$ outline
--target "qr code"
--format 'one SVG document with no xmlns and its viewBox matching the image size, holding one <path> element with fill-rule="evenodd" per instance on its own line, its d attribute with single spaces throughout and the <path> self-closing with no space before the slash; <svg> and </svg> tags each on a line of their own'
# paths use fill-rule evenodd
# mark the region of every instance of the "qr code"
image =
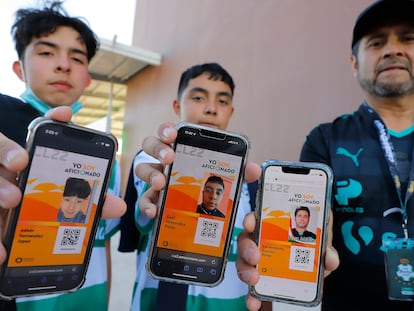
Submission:
<svg viewBox="0 0 414 311">
<path fill-rule="evenodd" d="M 290 257 L 289 268 L 293 270 L 297 270 L 311 272 L 313 271 L 314 267 L 315 249 L 313 248 L 306 247 L 292 246 L 291 249 Z"/>
<path fill-rule="evenodd" d="M 210 219 L 208 218 L 200 217 L 199 216 L 194 239 L 194 243 L 212 246 L 219 246 L 224 224 L 224 221 Z"/>
<path fill-rule="evenodd" d="M 200 234 L 203 237 L 214 239 L 215 239 L 217 235 L 217 231 L 218 225 L 216 222 L 206 221 L 208 220 L 203 220 L 202 222 L 202 226 Z"/>
<path fill-rule="evenodd" d="M 77 254 L 81 252 L 84 239 L 86 231 L 85 227 L 61 226 L 58 229 L 58 231 L 55 242 L 53 254 Z"/>
<path fill-rule="evenodd" d="M 60 242 L 62 246 L 68 245 L 72 245 L 73 246 L 78 244 L 79 241 L 80 231 L 81 233 L 80 229 L 76 228 L 77 229 L 64 229 L 62 240 Z"/>
</svg>

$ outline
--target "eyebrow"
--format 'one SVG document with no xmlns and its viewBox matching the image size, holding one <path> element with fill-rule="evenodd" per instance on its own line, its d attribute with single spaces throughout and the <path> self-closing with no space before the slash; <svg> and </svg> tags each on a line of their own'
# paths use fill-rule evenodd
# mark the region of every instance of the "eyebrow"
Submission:
<svg viewBox="0 0 414 311">
<path fill-rule="evenodd" d="M 60 48 L 56 44 L 49 41 L 41 40 L 39 42 L 38 40 L 35 44 L 36 47 L 39 46 L 43 45 L 56 49 Z M 69 49 L 71 53 L 81 54 L 87 57 L 87 52 L 84 51 L 76 48 L 71 48 Z"/>
<path fill-rule="evenodd" d="M 200 92 L 206 94 L 208 94 L 208 91 L 206 89 L 199 87 L 195 87 L 191 89 L 190 92 Z M 217 96 L 225 96 L 231 98 L 232 98 L 232 96 L 229 92 L 223 91 L 222 92 L 218 92 Z"/>
<path fill-rule="evenodd" d="M 220 188 L 214 188 L 210 186 L 205 186 L 204 190 L 205 189 L 219 191 L 224 191 L 224 189 L 220 184 Z"/>
</svg>

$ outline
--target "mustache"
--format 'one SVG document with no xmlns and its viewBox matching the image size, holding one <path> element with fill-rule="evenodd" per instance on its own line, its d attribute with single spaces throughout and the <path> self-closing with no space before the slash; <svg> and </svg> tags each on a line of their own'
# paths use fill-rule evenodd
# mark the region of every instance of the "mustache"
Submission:
<svg viewBox="0 0 414 311">
<path fill-rule="evenodd" d="M 411 74 L 412 72 L 412 67 L 410 62 L 406 59 L 405 58 L 393 57 L 394 58 L 389 58 L 383 61 L 377 65 L 376 70 L 376 74 L 377 74 L 385 70 L 390 67 L 395 66 L 403 67 L 404 68 Z"/>
</svg>

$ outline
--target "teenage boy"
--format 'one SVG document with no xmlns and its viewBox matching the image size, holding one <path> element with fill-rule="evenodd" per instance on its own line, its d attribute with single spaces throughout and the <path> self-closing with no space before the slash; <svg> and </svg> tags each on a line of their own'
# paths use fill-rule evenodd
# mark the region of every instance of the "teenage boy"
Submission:
<svg viewBox="0 0 414 311">
<path fill-rule="evenodd" d="M 59 2 L 54 2 L 42 9 L 33 8 L 21 9 L 16 12 L 16 18 L 12 28 L 12 33 L 18 58 L 13 64 L 13 69 L 16 74 L 25 84 L 26 88 L 21 97 L 23 101 L 3 95 L 0 96 L 0 132 L 24 147 L 28 124 L 35 118 L 41 116 L 54 107 L 69 106 L 74 113 L 82 107 L 78 100 L 84 90 L 89 84 L 91 79 L 88 70 L 89 62 L 96 52 L 98 45 L 97 37 L 82 20 L 68 16 L 62 9 Z M 90 300 L 94 300 L 93 309 L 107 310 L 108 294 L 107 271 L 110 267 L 107 263 L 107 252 L 103 244 L 109 245 L 109 222 L 102 220 L 99 227 L 91 259 L 93 263 L 88 270 L 86 284 L 77 292 L 69 295 L 49 295 L 18 299 L 18 310 L 57 310 L 80 309 L 85 310 L 85 306 L 90 306 Z M 58 112 L 54 112 L 58 120 L 69 121 L 71 116 L 69 111 L 62 110 Z M 1 136 L 0 147 L 13 145 L 5 137 Z M 113 211 L 122 211 L 122 203 L 117 201 Z M 114 189 L 119 196 L 119 186 L 115 185 Z M 13 161 L 15 156 L 12 152 L 8 159 Z M 7 167 L 13 172 L 14 167 Z M 23 160 L 19 165 L 25 165 Z M 102 216 L 108 216 L 105 211 Z M 10 206 L 5 203 L 2 207 Z M 7 187 L 4 183 L 0 187 Z M 11 185 L 6 185 L 9 190 Z M 8 306 L 7 311 L 12 307 Z"/>
<path fill-rule="evenodd" d="M 63 193 L 63 195 L 57 217 L 57 222 L 66 222 L 85 223 L 86 217 L 82 210 L 85 201 L 89 196 L 91 192 L 91 188 L 89 182 L 84 179 L 74 178 L 72 177 L 67 179 Z"/>
<path fill-rule="evenodd" d="M 203 188 L 202 193 L 202 201 L 197 207 L 196 211 L 197 213 L 210 215 L 218 217 L 225 217 L 225 215 L 220 211 L 219 207 L 223 197 L 224 189 L 224 182 L 222 178 L 218 176 L 212 175 L 206 181 Z"/>
<path fill-rule="evenodd" d="M 158 163 L 157 159 L 150 156 L 144 152 L 139 152 L 134 160 L 132 174 L 127 190 L 132 188 L 136 191 L 134 200 L 129 200 L 130 195 L 126 196 L 129 213 L 125 214 L 121 221 L 121 241 L 120 250 L 125 251 L 137 247 L 137 276 L 135 284 L 131 309 L 135 311 L 158 310 L 246 310 L 245 298 L 248 288 L 237 278 L 235 268 L 236 248 L 231 246 L 224 281 L 216 287 L 211 288 L 191 285 L 187 286 L 164 282 L 159 282 L 151 278 L 146 271 L 145 266 L 148 258 L 149 240 L 153 227 L 153 216 L 142 212 L 139 208 L 138 203 L 141 195 L 147 187 L 147 183 L 137 177 L 134 173 L 134 169 L 142 163 Z M 180 120 L 225 130 L 227 127 L 234 110 L 233 104 L 234 84 L 232 77 L 217 63 L 207 63 L 194 66 L 182 73 L 178 88 L 178 94 L 172 105 L 175 112 Z M 236 238 L 241 229 L 244 215 L 252 210 L 251 203 L 255 201 L 250 197 L 247 184 L 244 184 L 232 238 L 232 244 L 236 244 Z M 131 225 L 125 229 L 126 223 L 132 219 L 136 214 L 134 226 L 138 227 L 139 241 L 135 241 L 137 236 L 125 230 L 131 229 Z"/>
</svg>

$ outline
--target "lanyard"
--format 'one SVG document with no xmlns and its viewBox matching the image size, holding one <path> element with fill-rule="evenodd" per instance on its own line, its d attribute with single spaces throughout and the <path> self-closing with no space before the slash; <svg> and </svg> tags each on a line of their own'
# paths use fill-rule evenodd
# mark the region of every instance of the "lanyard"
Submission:
<svg viewBox="0 0 414 311">
<path fill-rule="evenodd" d="M 394 184 L 396 188 L 402 211 L 402 219 L 403 217 L 402 226 L 405 240 L 409 238 L 408 227 L 407 203 L 409 199 L 410 199 L 414 192 L 414 176 L 413 159 L 412 159 L 410 171 L 409 176 L 409 180 L 405 196 L 403 201 L 401 193 L 401 184 L 393 145 L 389 134 L 386 126 L 377 113 L 364 101 L 363 107 L 368 111 L 371 116 L 373 120 L 374 125 L 377 130 L 381 147 L 388 165 L 390 173 L 393 179 Z M 413 151 L 412 156 L 413 158 L 414 153 Z"/>
</svg>

